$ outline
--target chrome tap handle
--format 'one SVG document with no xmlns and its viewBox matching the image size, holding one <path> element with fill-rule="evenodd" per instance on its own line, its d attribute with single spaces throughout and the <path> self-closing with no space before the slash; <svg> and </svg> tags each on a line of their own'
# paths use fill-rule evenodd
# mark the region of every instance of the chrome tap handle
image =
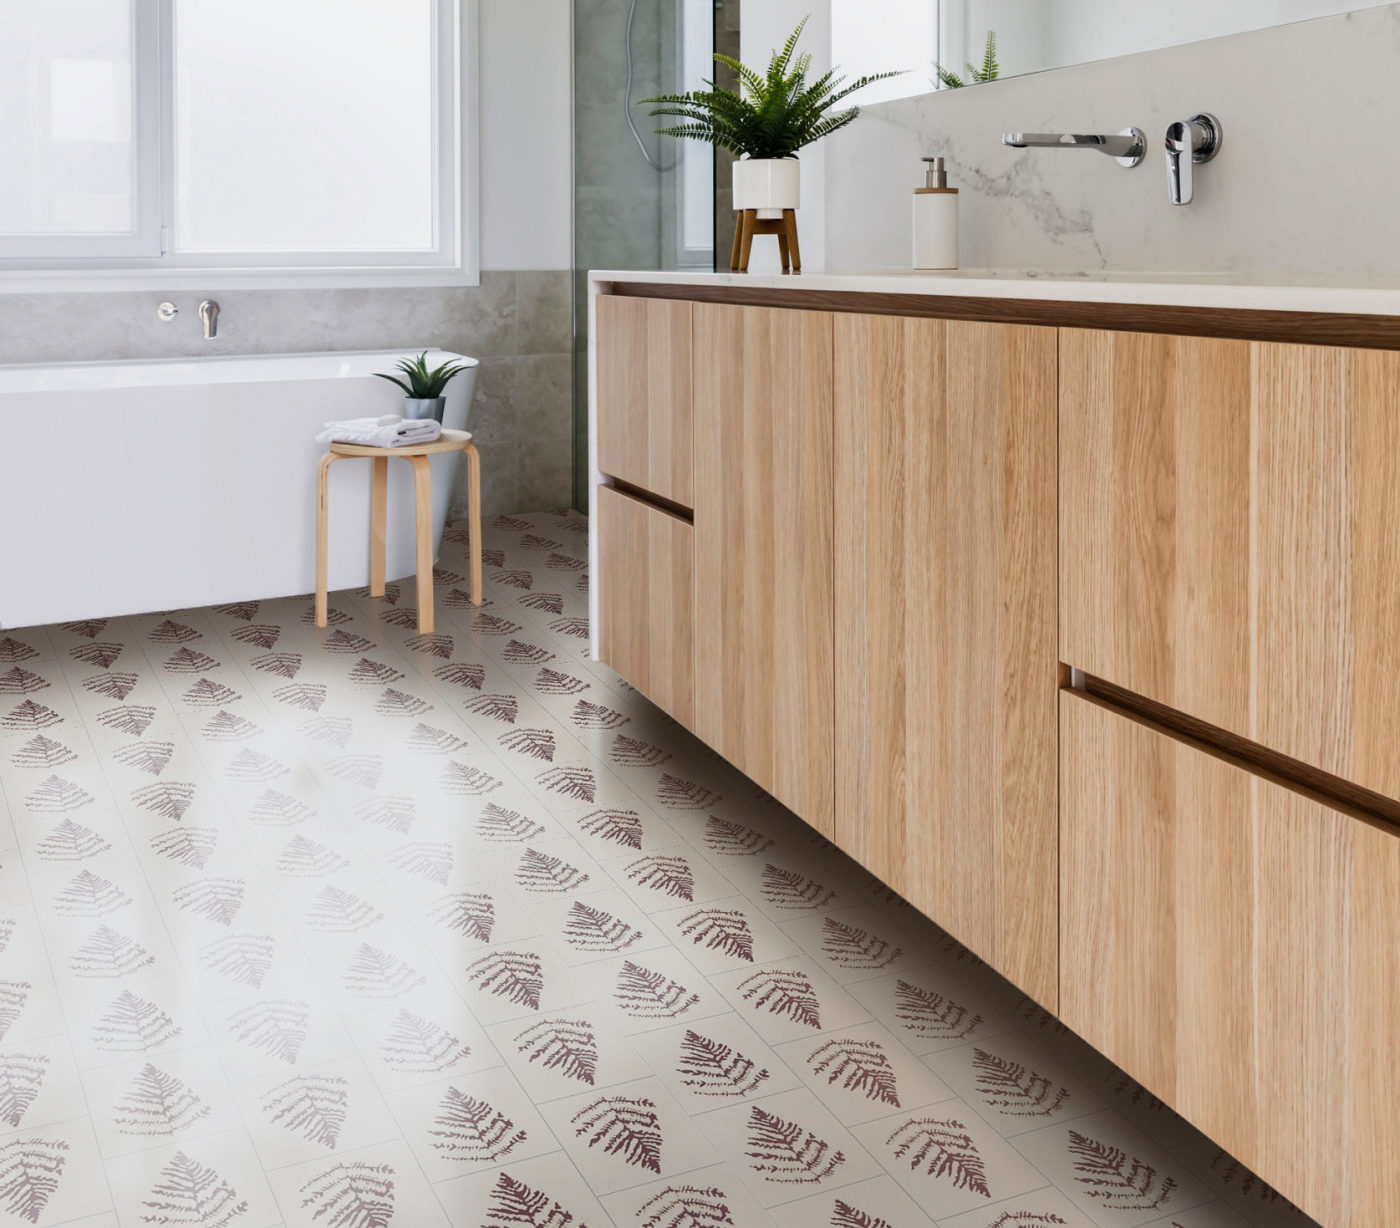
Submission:
<svg viewBox="0 0 1400 1228">
<path fill-rule="evenodd" d="M 1219 121 L 1212 115 L 1200 113 L 1187 120 L 1174 122 L 1166 129 L 1165 148 L 1170 200 L 1173 205 L 1190 204 L 1194 195 L 1193 166 L 1207 162 L 1214 158 L 1221 145 L 1222 133 Z"/>
</svg>

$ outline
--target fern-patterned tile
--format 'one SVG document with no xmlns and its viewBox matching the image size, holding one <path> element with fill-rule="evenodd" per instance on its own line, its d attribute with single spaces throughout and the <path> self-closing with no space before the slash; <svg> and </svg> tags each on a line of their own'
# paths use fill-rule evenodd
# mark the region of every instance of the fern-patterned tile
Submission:
<svg viewBox="0 0 1400 1228">
<path fill-rule="evenodd" d="M 346 1017 L 345 1024 L 378 1088 L 385 1094 L 450 1077 L 470 1080 L 476 1073 L 504 1065 L 502 1057 L 461 997 L 452 992 L 415 999 L 409 1004 L 390 1004 Z"/>
<path fill-rule="evenodd" d="M 550 942 L 532 938 L 515 943 L 503 943 L 472 951 L 462 967 L 452 969 L 451 977 L 476 1018 L 484 1025 L 537 1017 L 541 1011 L 561 1010 L 597 1000 L 598 988 L 590 971 L 587 981 L 573 966 L 567 956 Z"/>
<path fill-rule="evenodd" d="M 420 637 L 411 582 L 333 595 L 329 628 L 316 629 L 308 595 L 0 633 L 0 1212 L 114 1228 L 117 1216 L 96 1201 L 110 1186 L 124 1224 L 186 1223 L 206 1228 L 436 1228 L 510 1224 L 854 1228 L 1121 1223 L 1121 1207 L 1089 1207 L 1067 1160 L 1022 1199 L 1024 1163 L 1007 1143 L 1075 1127 L 1081 1164 L 1111 1165 L 1118 1152 L 1185 1172 L 1150 1228 L 1308 1227 L 1246 1171 L 601 664 L 588 658 L 588 523 L 573 513 L 498 517 L 487 527 L 485 607 L 469 605 L 465 530 L 448 528 L 436 570 L 438 629 Z M 1137 1150 L 1089 1128 L 1107 1103 L 1149 1136 Z M 959 1209 L 977 1172 L 958 1130 L 976 1147 L 991 1196 Z M 1178 1209 L 1185 1180 L 1197 1180 L 1207 1200 Z"/>
<path fill-rule="evenodd" d="M 413 1228 L 450 1228 L 443 1205 L 427 1181 L 406 1142 L 402 1140 L 347 1151 L 269 1170 L 268 1178 L 287 1228 Z"/>
<path fill-rule="evenodd" d="M 908 1050 L 906 1046 L 881 1024 L 872 1022 L 776 1046 L 776 1052 L 831 1111 L 847 1126 L 888 1118 L 904 1112 L 924 1109 L 954 1097 L 954 1091 Z"/>
<path fill-rule="evenodd" d="M 890 972 L 911 970 L 929 962 L 926 944 L 919 943 L 885 910 L 862 906 L 792 917 L 782 922 L 783 928 L 802 949 L 814 958 L 840 984 L 849 984 L 874 978 Z"/>
<path fill-rule="evenodd" d="M 1103 1110 L 1105 1103 L 1080 1072 L 1067 1069 L 1046 1052 L 1019 1032 L 1011 1031 L 931 1054 L 923 1060 L 963 1099 L 974 1105 L 1006 1138 Z"/>
<path fill-rule="evenodd" d="M 139 1152 L 109 1161 L 106 1170 L 114 1201 L 123 1223 L 146 1225 L 163 1223 L 199 1225 L 203 1228 L 277 1228 L 283 1220 L 269 1186 L 264 1169 L 245 1132 L 239 1130 Z"/>
<path fill-rule="evenodd" d="M 663 1179 L 605 1196 L 602 1201 L 614 1224 L 658 1228 L 664 1225 L 677 1225 L 691 1228 L 773 1228 L 774 1221 L 749 1192 L 741 1175 L 728 1165 L 718 1164 L 690 1172 L 679 1178 Z"/>
<path fill-rule="evenodd" d="M 212 1049 L 192 1048 L 88 1070 L 82 1077 L 98 1140 L 104 1156 L 115 1156 L 228 1131 L 242 1126 L 233 1094 Z"/>
<path fill-rule="evenodd" d="M 798 953 L 797 945 L 784 930 L 760 911 L 745 897 L 736 895 L 692 903 L 653 914 L 654 923 L 666 932 L 674 944 L 687 951 L 688 957 L 707 975 L 773 961 Z"/>
<path fill-rule="evenodd" d="M 291 1072 L 328 1061 L 350 1058 L 358 1054 L 341 1015 L 329 998 L 308 984 L 299 992 L 267 992 L 229 1000 L 206 1012 L 217 1031 L 215 1046 L 222 1064 L 236 1084 L 247 1078 Z"/>
<path fill-rule="evenodd" d="M 453 1228 L 480 1228 L 484 1225 L 547 1225 L 551 1228 L 595 1228 L 613 1223 L 588 1186 L 561 1150 L 552 1154 L 515 1162 L 507 1161 L 495 1169 L 442 1182 L 435 1188 L 443 1207 L 447 1209 Z M 417 1228 L 416 1221 L 404 1221 L 404 1228 Z M 318 1223 L 307 1228 L 322 1228 Z"/>
<path fill-rule="evenodd" d="M 877 1176 L 881 1168 L 853 1134 L 807 1090 L 801 1089 L 722 1109 L 697 1118 L 725 1162 L 741 1174 L 754 1198 L 769 1210 L 820 1191 L 835 1192 Z"/>
<path fill-rule="evenodd" d="M 637 1048 L 636 1040 L 624 1036 L 607 1010 L 591 1004 L 588 1008 L 542 1013 L 540 1017 L 497 1025 L 487 1030 L 498 1051 L 533 1103 L 540 1104 L 593 1089 L 605 1089 L 644 1077 L 652 1072 Z"/>
<path fill-rule="evenodd" d="M 324 1156 L 330 1156 L 395 1139 L 402 1133 L 395 1126 L 383 1098 L 363 1062 L 356 1056 L 329 1063 L 310 1064 L 300 1063 L 272 1073 L 241 1079 L 234 1090 L 254 1145 L 266 1168 Z"/>
<path fill-rule="evenodd" d="M 732 1008 L 714 986 L 682 952 L 672 945 L 613 957 L 587 966 L 584 971 L 596 994 L 605 994 L 616 1025 L 629 1036 L 680 1022 L 692 1023 L 715 1015 L 729 1013 Z"/>
<path fill-rule="evenodd" d="M 122 982 L 90 984 L 65 997 L 64 1004 L 73 1051 L 81 1070 L 127 1061 L 137 1055 L 153 1058 L 185 1048 L 209 1044 L 209 1038 L 189 984 L 176 977 L 159 977 L 124 986 Z"/>
<path fill-rule="evenodd" d="M 1048 1178 L 1023 1156 L 966 1102 L 955 1098 L 920 1108 L 902 1110 L 897 1114 L 854 1127 L 853 1133 L 916 1201 L 937 1220 L 1043 1187 Z"/>
<path fill-rule="evenodd" d="M 670 1091 L 693 1116 L 798 1088 L 802 1085 L 787 1063 L 736 1013 L 725 1013 L 687 1024 L 680 1024 L 637 1035 L 633 1040 L 652 1071 L 665 1081 Z"/>
<path fill-rule="evenodd" d="M 462 1078 L 423 1084 L 391 1094 L 388 1099 L 389 1108 L 429 1181 L 435 1183 L 464 1175 L 494 1169 L 556 1151 L 559 1146 L 536 1106 L 507 1067 L 499 1067 Z"/>
<path fill-rule="evenodd" d="M 64 1225 L 77 1221 L 86 1224 L 89 1218 L 109 1214 L 112 1204 L 106 1182 L 93 1177 L 104 1170 L 90 1118 L 80 1117 L 56 1125 L 0 1135 L 0 1211 L 13 1224 Z"/>
<path fill-rule="evenodd" d="M 658 1177 L 673 1178 L 720 1159 L 709 1139 L 655 1076 L 606 1088 L 588 1089 L 582 1094 L 549 1102 L 541 1108 L 561 1144 L 595 1194 L 604 1194 L 641 1185 Z"/>
<path fill-rule="evenodd" d="M 1109 1110 L 1018 1136 L 1013 1145 L 1100 1228 L 1136 1228 L 1214 1200 L 1217 1195 L 1196 1178 L 1182 1156 L 1164 1150 L 1134 1128 L 1117 1112 Z"/>
<path fill-rule="evenodd" d="M 800 954 L 767 964 L 749 966 L 713 976 L 712 982 L 731 1005 L 772 1045 L 794 1039 L 806 1039 L 869 1021 L 870 1011 L 807 957 Z"/>
<path fill-rule="evenodd" d="M 907 973 L 884 974 L 853 987 L 872 1015 L 900 1039 L 913 1052 L 919 1056 L 985 1039 L 1013 1030 L 1013 1024 L 990 1004 L 994 1000 L 988 988 L 972 978 L 965 980 L 939 966 L 928 964 Z"/>
</svg>

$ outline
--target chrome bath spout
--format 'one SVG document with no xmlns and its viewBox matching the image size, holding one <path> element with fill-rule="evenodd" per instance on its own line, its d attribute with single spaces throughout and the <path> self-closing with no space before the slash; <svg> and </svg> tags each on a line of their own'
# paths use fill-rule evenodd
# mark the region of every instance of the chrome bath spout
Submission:
<svg viewBox="0 0 1400 1228">
<path fill-rule="evenodd" d="M 1117 134 L 1031 133 L 1004 133 L 1001 139 L 1003 144 L 1015 148 L 1067 148 L 1096 150 L 1112 157 L 1125 167 L 1135 167 L 1143 161 L 1147 148 L 1145 134 L 1138 128 L 1130 127 Z"/>
</svg>

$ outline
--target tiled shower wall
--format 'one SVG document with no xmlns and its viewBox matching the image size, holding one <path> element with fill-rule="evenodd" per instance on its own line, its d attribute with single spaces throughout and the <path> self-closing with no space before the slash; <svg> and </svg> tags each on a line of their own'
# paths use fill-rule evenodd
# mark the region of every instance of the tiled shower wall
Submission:
<svg viewBox="0 0 1400 1228">
<path fill-rule="evenodd" d="M 483 271 L 479 288 L 323 290 L 229 290 L 211 294 L 221 303 L 218 338 L 202 340 L 196 307 L 208 294 L 195 291 L 13 294 L 0 295 L 0 363 L 18 363 L 437 347 L 479 358 L 477 390 L 469 421 L 482 455 L 483 501 L 488 514 L 550 509 L 570 504 L 572 487 L 571 316 L 569 271 Z M 465 513 L 464 472 L 459 466 L 452 515 Z M 181 309 L 174 322 L 159 321 L 155 307 L 167 298 Z"/>
</svg>

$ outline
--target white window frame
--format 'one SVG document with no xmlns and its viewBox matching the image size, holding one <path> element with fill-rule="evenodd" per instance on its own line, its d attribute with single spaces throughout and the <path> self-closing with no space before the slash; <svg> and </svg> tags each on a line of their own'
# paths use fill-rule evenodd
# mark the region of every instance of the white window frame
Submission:
<svg viewBox="0 0 1400 1228">
<path fill-rule="evenodd" d="M 660 138 L 663 148 L 668 143 L 674 145 L 676 166 L 675 217 L 675 260 L 677 269 L 714 269 L 714 148 L 696 141 Z M 697 187 L 707 187 L 707 203 L 712 223 L 708 243 L 693 248 L 686 241 L 687 202 Z M 699 82 L 689 79 L 693 50 L 686 37 L 689 30 L 686 0 L 676 0 L 676 27 L 679 37 L 677 93 L 699 87 Z M 708 6 L 711 33 L 707 46 L 709 56 L 706 76 L 713 78 L 717 69 L 712 57 L 714 49 L 713 24 L 713 3 Z M 708 169 L 701 166 L 701 159 L 708 160 Z"/>
<path fill-rule="evenodd" d="M 128 236 L 16 236 L 0 238 L 0 293 L 49 290 L 178 288 L 195 284 L 208 289 L 479 286 L 478 0 L 434 0 L 438 104 L 435 110 L 434 161 L 437 195 L 434 205 L 435 250 L 430 252 L 294 253 L 181 253 L 173 251 L 175 119 L 174 98 L 174 0 L 135 0 L 133 7 L 133 53 L 136 118 L 133 144 L 136 229 Z"/>
</svg>

